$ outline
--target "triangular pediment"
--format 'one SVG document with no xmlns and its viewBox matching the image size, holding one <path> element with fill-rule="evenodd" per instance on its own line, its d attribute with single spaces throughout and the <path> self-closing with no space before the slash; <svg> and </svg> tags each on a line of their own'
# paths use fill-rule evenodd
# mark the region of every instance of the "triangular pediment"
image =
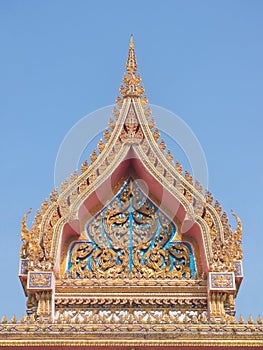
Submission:
<svg viewBox="0 0 263 350">
<path fill-rule="evenodd" d="M 159 299 L 168 300 L 167 305 L 178 309 L 182 304 L 185 309 L 196 308 L 202 313 L 220 316 L 225 315 L 234 316 L 234 299 L 242 279 L 241 221 L 234 213 L 238 223 L 237 231 L 233 232 L 220 205 L 208 191 L 204 193 L 201 185 L 187 172 L 183 173 L 181 165 L 167 148 L 164 140 L 160 140 L 160 133 L 155 124 L 137 69 L 137 65 L 133 42 L 131 40 L 124 78 L 120 90 L 122 97 L 118 97 L 108 126 L 96 149 L 90 156 L 90 162 L 84 162 L 80 170 L 73 173 L 60 187 L 60 193 L 56 189 L 51 193 L 49 202 L 45 200 L 30 230 L 26 226 L 26 214 L 22 222 L 22 240 L 20 277 L 26 293 L 34 295 L 42 290 L 51 290 L 55 301 L 53 307 L 70 307 L 69 299 L 75 302 L 74 295 L 80 292 L 82 302 L 99 304 L 99 294 L 104 293 L 108 302 L 113 304 L 121 298 L 115 294 L 120 290 L 114 288 L 115 284 L 119 286 L 127 299 L 126 304 L 136 308 L 141 303 L 156 305 L 152 294 L 161 292 Z M 83 297 L 83 293 L 90 293 L 89 298 Z M 165 302 L 160 301 L 160 305 L 165 308 Z M 141 298 L 139 302 L 135 294 Z"/>
</svg>

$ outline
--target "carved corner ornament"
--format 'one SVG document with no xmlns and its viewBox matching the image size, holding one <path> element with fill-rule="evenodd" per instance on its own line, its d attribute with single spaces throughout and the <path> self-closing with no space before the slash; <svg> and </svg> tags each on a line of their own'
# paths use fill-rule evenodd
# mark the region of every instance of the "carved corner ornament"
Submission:
<svg viewBox="0 0 263 350">
<path fill-rule="evenodd" d="M 234 291 L 236 290 L 235 281 L 235 277 L 233 272 L 222 273 L 218 272 L 210 272 L 209 275 L 209 287 L 210 291 L 225 291 L 223 292 L 230 291 Z"/>
<path fill-rule="evenodd" d="M 41 291 L 49 291 L 53 290 L 54 284 L 54 276 L 52 272 L 36 272 L 30 271 L 28 275 L 27 288 L 30 292 Z"/>
</svg>

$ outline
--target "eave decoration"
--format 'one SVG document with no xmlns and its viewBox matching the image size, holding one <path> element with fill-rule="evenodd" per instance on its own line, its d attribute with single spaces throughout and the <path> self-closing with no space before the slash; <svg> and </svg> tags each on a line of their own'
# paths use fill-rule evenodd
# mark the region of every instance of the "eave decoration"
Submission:
<svg viewBox="0 0 263 350">
<path fill-rule="evenodd" d="M 190 323 L 201 330 L 211 328 L 209 332 L 215 332 L 215 326 L 231 324 L 238 328 L 235 316 L 235 299 L 243 277 L 242 264 L 242 225 L 238 216 L 233 212 L 237 222 L 236 230 L 232 230 L 226 214 L 210 192 L 204 192 L 200 183 L 194 180 L 188 171 L 183 172 L 181 165 L 166 147 L 165 141 L 161 139 L 148 103 L 137 67 L 133 38 L 131 37 L 123 83 L 104 136 L 90 156 L 90 161 L 85 161 L 80 168 L 61 184 L 59 192 L 56 188 L 37 211 L 31 229 L 27 228 L 26 221 L 29 211 L 22 219 L 21 235 L 20 268 L 19 274 L 27 299 L 27 314 L 20 324 L 45 324 L 60 325 L 61 333 L 68 324 L 86 324 L 86 334 L 99 331 L 101 336 L 111 333 L 110 340 L 116 332 L 126 333 L 132 331 L 140 338 L 147 327 L 155 334 L 152 339 L 157 339 L 159 333 L 167 332 L 172 342 L 172 334 L 180 330 L 186 333 Z M 259 318 L 256 332 L 262 333 L 261 320 Z M 191 328 L 193 334 L 199 331 Z"/>
</svg>

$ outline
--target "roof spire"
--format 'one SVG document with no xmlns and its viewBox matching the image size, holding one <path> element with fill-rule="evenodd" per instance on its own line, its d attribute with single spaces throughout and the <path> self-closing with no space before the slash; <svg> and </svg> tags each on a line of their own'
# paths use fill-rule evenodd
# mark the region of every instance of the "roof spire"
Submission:
<svg viewBox="0 0 263 350">
<path fill-rule="evenodd" d="M 140 97 L 143 95 L 144 91 L 144 86 L 139 84 L 141 84 L 141 78 L 139 73 L 136 77 L 136 75 L 137 67 L 138 69 L 137 64 L 135 52 L 134 47 L 133 35 L 131 33 L 130 39 L 128 55 L 126 66 L 126 70 L 128 74 L 124 74 L 123 79 L 125 86 L 121 85 L 120 88 L 120 93 L 121 93 L 123 97 Z"/>
<path fill-rule="evenodd" d="M 135 73 L 137 70 L 137 65 L 136 58 L 135 54 L 134 47 L 133 35 L 131 34 L 130 38 L 130 42 L 128 56 L 126 66 L 126 71 L 135 74 Z"/>
</svg>

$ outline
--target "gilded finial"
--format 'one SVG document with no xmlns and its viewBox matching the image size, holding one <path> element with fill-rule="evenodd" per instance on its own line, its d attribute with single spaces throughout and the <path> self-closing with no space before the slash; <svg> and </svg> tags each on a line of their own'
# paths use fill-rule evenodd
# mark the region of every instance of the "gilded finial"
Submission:
<svg viewBox="0 0 263 350">
<path fill-rule="evenodd" d="M 130 72 L 134 74 L 137 70 L 137 63 L 134 48 L 134 43 L 133 36 L 131 33 L 130 40 L 128 56 L 127 60 L 126 67 L 127 72 Z"/>
<path fill-rule="evenodd" d="M 130 48 L 134 48 L 133 34 L 131 34 L 130 37 Z"/>
<path fill-rule="evenodd" d="M 120 87 L 120 92 L 123 97 L 141 97 L 144 93 L 144 87 L 141 83 L 141 79 L 140 74 L 136 75 L 137 69 L 137 64 L 135 52 L 134 48 L 134 44 L 133 35 L 131 35 L 130 40 L 129 47 L 128 56 L 126 64 L 126 70 L 128 74 L 124 74 L 123 78 L 124 86 L 122 84 Z"/>
</svg>

